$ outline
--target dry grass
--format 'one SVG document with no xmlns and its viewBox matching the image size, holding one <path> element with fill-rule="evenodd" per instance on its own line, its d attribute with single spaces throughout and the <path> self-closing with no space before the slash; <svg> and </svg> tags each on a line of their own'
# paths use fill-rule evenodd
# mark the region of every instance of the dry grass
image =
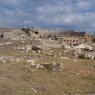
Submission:
<svg viewBox="0 0 95 95">
<path fill-rule="evenodd" d="M 62 60 L 56 60 L 54 61 L 60 62 L 64 64 L 64 70 L 61 72 L 48 72 L 44 70 L 36 70 L 33 72 L 30 71 L 25 68 L 25 66 L 28 64 L 0 64 L 0 95 L 64 95 L 64 93 L 68 95 L 72 95 L 80 93 L 80 95 L 86 94 L 90 94 L 90 95 L 94 93 L 95 95 L 95 65 L 95 61 L 87 60 L 76 60 L 74 59 L 64 60 L 60 59 Z M 54 59 L 49 59 L 47 60 L 51 61 Z M 40 61 L 39 62 L 40 64 Z"/>
</svg>

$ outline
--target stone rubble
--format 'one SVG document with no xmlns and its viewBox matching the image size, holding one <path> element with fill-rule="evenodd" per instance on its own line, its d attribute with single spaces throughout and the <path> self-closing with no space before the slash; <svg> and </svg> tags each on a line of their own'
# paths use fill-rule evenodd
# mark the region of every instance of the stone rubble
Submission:
<svg viewBox="0 0 95 95">
<path fill-rule="evenodd" d="M 50 63 L 38 64 L 31 64 L 32 67 L 31 68 L 41 69 L 45 69 L 49 71 L 62 71 L 63 69 L 63 64 L 62 63 L 58 63 L 52 62 L 54 63 Z"/>
<path fill-rule="evenodd" d="M 64 52 L 65 53 L 69 54 L 69 56 L 73 56 L 77 58 L 80 58 L 81 55 L 81 58 L 84 54 L 84 58 L 87 59 L 93 59 L 94 61 L 95 57 L 95 50 L 94 52 L 93 47 L 90 46 L 85 44 L 80 44 L 77 46 L 68 46 L 66 45 Z M 68 49 L 68 47 L 69 47 L 69 48 Z"/>
<path fill-rule="evenodd" d="M 95 60 L 95 44 L 91 45 L 91 41 L 90 44 L 86 43 L 82 42 L 84 43 L 77 43 L 67 44 L 67 43 L 62 41 L 61 36 L 57 39 L 57 37 L 59 34 L 57 33 L 53 34 L 55 33 L 46 32 L 42 32 L 42 30 L 39 31 L 35 29 L 24 28 L 22 29 L 14 29 L 10 31 L 5 32 L 5 31 L 1 33 L 0 48 L 1 50 L 5 45 L 5 49 L 9 47 L 6 46 L 11 46 L 8 48 L 12 47 L 16 52 L 17 49 L 18 53 L 20 50 L 22 54 L 25 52 L 31 52 L 38 53 L 41 58 L 41 53 L 45 55 L 46 56 L 50 57 L 64 59 L 62 60 L 67 59 L 67 61 L 70 57 L 73 58 L 71 57 L 78 58 L 83 58 L 88 59 Z M 36 62 L 32 60 L 32 57 L 29 59 L 26 58 L 22 56 L 18 57 L 12 56 L 0 56 L 0 62 L 5 63 L 12 62 L 10 63 L 18 62 L 16 63 L 20 62 L 24 62 L 22 61 L 33 64 Z M 54 49 L 58 49 L 56 50 L 62 49 L 62 51 L 57 51 L 57 53 L 54 52 Z M 45 64 L 45 66 L 49 65 L 50 64 Z M 38 69 L 41 65 L 37 67 Z M 30 55 L 32 56 L 32 54 Z M 35 58 L 36 60 L 36 57 Z M 54 66 L 54 63 L 53 64 Z"/>
</svg>

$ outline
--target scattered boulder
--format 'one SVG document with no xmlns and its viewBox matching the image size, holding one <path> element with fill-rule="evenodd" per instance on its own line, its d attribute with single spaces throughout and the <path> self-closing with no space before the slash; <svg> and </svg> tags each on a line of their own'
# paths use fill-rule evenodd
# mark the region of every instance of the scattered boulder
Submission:
<svg viewBox="0 0 95 95">
<path fill-rule="evenodd" d="M 18 46 L 14 48 L 14 49 L 24 52 L 29 52 L 27 51 L 32 50 L 32 45 L 21 45 L 23 46 L 18 45 Z"/>
<path fill-rule="evenodd" d="M 29 69 L 27 70 L 33 70 L 31 71 L 39 69 L 50 71 L 62 71 L 63 69 L 63 64 L 62 63 L 58 63 L 52 62 L 54 63 L 49 63 L 39 64 L 33 63 L 29 66 L 27 66 L 25 67 Z"/>
<path fill-rule="evenodd" d="M 32 46 L 32 50 L 36 52 L 37 53 L 43 50 L 41 47 L 36 46 Z"/>
<path fill-rule="evenodd" d="M 58 63 L 52 62 L 54 63 L 48 63 L 42 64 L 38 64 L 36 68 L 45 69 L 49 71 L 62 71 L 63 69 L 63 64 L 62 63 Z"/>
<path fill-rule="evenodd" d="M 93 47 L 90 46 L 82 43 L 82 44 L 77 45 L 79 46 L 73 46 L 73 48 L 78 49 L 86 50 L 89 51 L 93 50 Z"/>
</svg>

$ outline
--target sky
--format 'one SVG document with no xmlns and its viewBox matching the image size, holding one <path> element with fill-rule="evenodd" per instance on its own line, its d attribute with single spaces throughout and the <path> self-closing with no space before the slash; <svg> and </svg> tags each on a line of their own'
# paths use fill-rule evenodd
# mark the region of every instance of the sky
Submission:
<svg viewBox="0 0 95 95">
<path fill-rule="evenodd" d="M 23 26 L 28 27 L 37 27 L 41 28 L 58 29 L 73 29 L 83 31 L 87 31 L 95 33 L 95 0 L 0 0 L 0 27 L 14 28 L 23 27 Z"/>
</svg>

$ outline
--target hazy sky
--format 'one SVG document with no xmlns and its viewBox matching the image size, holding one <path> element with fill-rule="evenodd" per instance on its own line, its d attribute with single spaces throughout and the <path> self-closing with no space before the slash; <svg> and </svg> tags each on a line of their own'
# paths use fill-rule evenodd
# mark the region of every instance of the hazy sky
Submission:
<svg viewBox="0 0 95 95">
<path fill-rule="evenodd" d="M 30 27 L 34 26 L 44 28 L 60 28 L 71 29 L 75 29 L 83 31 L 85 30 L 90 31 L 95 31 L 95 0 L 0 0 L 0 27 L 20 27 L 25 26 Z"/>
</svg>

